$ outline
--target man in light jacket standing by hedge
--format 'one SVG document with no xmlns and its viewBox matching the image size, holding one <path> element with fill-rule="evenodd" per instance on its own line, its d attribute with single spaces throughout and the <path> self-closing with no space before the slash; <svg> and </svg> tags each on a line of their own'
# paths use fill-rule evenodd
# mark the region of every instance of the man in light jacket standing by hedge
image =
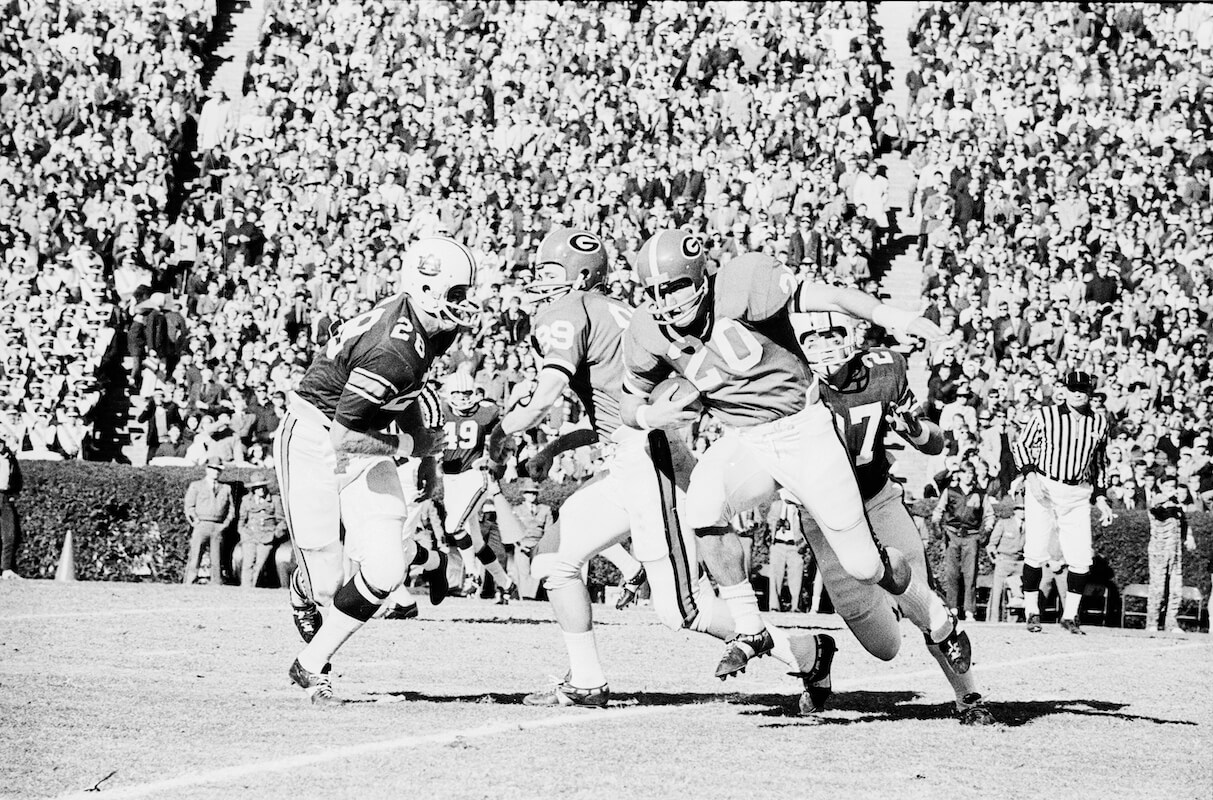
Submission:
<svg viewBox="0 0 1213 800">
<path fill-rule="evenodd" d="M 217 481 L 223 467 L 218 460 L 213 459 L 207 462 L 205 477 L 190 484 L 185 495 L 184 506 L 185 514 L 193 529 L 188 557 L 182 581 L 187 585 L 194 583 L 204 543 L 209 539 L 211 564 L 211 586 L 222 585 L 221 572 L 221 541 L 222 533 L 234 519 L 235 509 L 230 487 Z"/>
</svg>

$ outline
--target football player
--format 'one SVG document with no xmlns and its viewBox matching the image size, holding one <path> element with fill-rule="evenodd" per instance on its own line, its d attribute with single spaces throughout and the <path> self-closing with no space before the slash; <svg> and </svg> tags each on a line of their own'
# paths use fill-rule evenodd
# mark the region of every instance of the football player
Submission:
<svg viewBox="0 0 1213 800">
<path fill-rule="evenodd" d="M 425 374 L 434 360 L 448 348 L 458 327 L 473 324 L 479 309 L 466 298 L 475 278 L 475 262 L 466 247 L 447 237 L 422 238 L 403 254 L 402 291 L 343 324 L 305 373 L 275 436 L 274 457 L 290 534 L 300 564 L 290 583 L 296 627 L 307 643 L 290 668 L 289 675 L 318 704 L 335 702 L 329 677 L 330 658 L 378 609 L 391 592 L 403 581 L 410 563 L 422 565 L 430 584 L 431 600 L 439 603 L 446 592 L 446 557 L 440 552 L 428 552 L 412 543 L 402 546 L 407 506 L 395 459 L 428 456 L 443 446 L 439 400 L 425 385 Z M 343 577 L 346 557 L 359 566 L 350 579 Z M 386 432 L 396 424 L 400 433 Z"/>
<path fill-rule="evenodd" d="M 916 575 L 931 576 L 921 537 L 903 501 L 902 487 L 889 476 L 890 461 L 884 444 L 891 429 L 917 449 L 931 456 L 943 452 L 944 438 L 941 428 L 924 416 L 909 385 L 906 362 L 901 354 L 885 348 L 863 348 L 857 319 L 833 312 L 792 313 L 791 318 L 797 340 L 812 371 L 818 376 L 822 399 L 831 412 L 853 462 L 859 490 L 876 540 L 907 557 Z M 836 609 L 868 652 L 885 661 L 895 657 L 901 644 L 899 618 L 884 591 L 853 579 L 840 567 L 837 555 L 813 525 L 803 529 Z M 928 631 L 923 631 L 926 645 L 955 691 L 957 713 L 962 724 L 991 724 L 995 720 L 983 701 L 971 671 L 959 673 L 942 649 L 964 647 L 965 633 L 939 641 Z"/>
<path fill-rule="evenodd" d="M 444 447 L 441 464 L 441 496 L 445 514 L 444 528 L 446 541 L 459 549 L 468 573 L 475 558 L 494 579 L 498 604 L 508 604 L 510 597 L 518 598 L 516 587 L 481 534 L 478 512 L 486 499 L 486 475 L 482 467 L 488 433 L 500 422 L 500 411 L 496 403 L 476 398 L 476 388 L 472 377 L 465 373 L 457 372 L 448 375 L 443 385 Z"/>
<path fill-rule="evenodd" d="M 750 659 L 772 651 L 773 642 L 744 569 L 743 550 L 729 520 L 767 498 L 777 484 L 812 513 L 843 569 L 853 580 L 878 586 L 899 598 L 910 619 L 932 631 L 955 628 L 944 605 L 898 551 L 881 547 L 872 536 L 850 461 L 798 346 L 790 320 L 791 311 L 840 311 L 872 321 L 890 330 L 931 340 L 941 335 L 935 324 L 855 290 L 800 281 L 772 257 L 753 252 L 733 259 L 709 277 L 702 245 L 692 233 L 665 229 L 644 242 L 637 258 L 637 274 L 649 302 L 636 313 L 626 334 L 623 421 L 642 430 L 678 427 L 695 418 L 688 405 L 698 399 L 709 414 L 725 425 L 726 433 L 698 460 L 687 491 L 688 523 L 694 529 L 701 558 L 716 578 L 721 596 L 728 602 L 737 629 L 716 672 L 722 678 L 741 670 Z M 680 375 L 697 389 L 676 399 L 674 392 L 658 396 L 652 390 L 671 375 Z M 806 693 L 820 699 L 828 695 L 828 686 L 806 681 Z"/>
<path fill-rule="evenodd" d="M 622 341 L 634 310 L 601 292 L 607 273 L 607 254 L 600 239 L 587 231 L 555 229 L 540 243 L 533 292 L 546 302 L 536 316 L 533 336 L 544 363 L 533 396 L 507 413 L 500 428 L 504 437 L 533 428 L 568 386 L 577 394 L 596 433 L 612 445 L 605 471 L 566 500 L 561 509 L 561 533 L 557 552 L 537 555 L 532 564 L 533 575 L 543 578 L 570 657 L 570 672 L 553 690 L 531 694 L 523 701 L 530 705 L 605 706 L 610 694 L 594 640 L 590 602 L 582 569 L 593 555 L 632 536 L 633 554 L 644 564 L 657 614 L 667 626 L 702 631 L 721 638 L 732 637 L 734 626 L 726 605 L 715 596 L 707 577 L 700 574 L 694 543 L 679 535 L 675 516 L 687 512 L 681 501 L 695 460 L 679 437 L 658 432 L 651 437 L 621 424 Z M 828 636 L 790 636 L 775 629 L 776 655 L 796 673 L 827 679 L 834 645 Z M 678 510 L 670 516 L 658 483 L 661 470 L 677 484 Z M 503 443 L 490 443 L 490 457 L 505 449 Z"/>
</svg>

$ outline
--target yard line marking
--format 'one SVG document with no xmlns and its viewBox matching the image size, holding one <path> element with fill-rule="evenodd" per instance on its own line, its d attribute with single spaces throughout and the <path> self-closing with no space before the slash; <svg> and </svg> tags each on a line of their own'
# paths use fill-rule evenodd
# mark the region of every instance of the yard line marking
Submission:
<svg viewBox="0 0 1213 800">
<path fill-rule="evenodd" d="M 0 623 L 7 622 L 49 619 L 70 619 L 92 617 L 123 616 L 142 614 L 160 614 L 180 612 L 209 612 L 216 611 L 247 612 L 255 606 L 217 606 L 209 607 L 187 606 L 165 607 L 146 609 L 131 609 L 104 611 L 63 612 L 35 614 L 23 614 L 0 616 Z"/>
<path fill-rule="evenodd" d="M 615 708 L 598 711 L 572 712 L 531 721 L 501 722 L 465 730 L 411 736 L 347 746 L 319 752 L 257 762 L 200 773 L 189 773 L 170 779 L 125 787 L 116 787 L 105 792 L 106 798 L 135 798 L 256 775 L 262 773 L 302 768 L 367 754 L 429 744 L 446 744 L 462 739 L 483 738 L 511 732 L 577 725 L 583 723 L 662 714 L 686 709 L 681 705 Z M 975 663 L 973 668 L 988 672 L 1035 663 L 1099 655 L 1119 655 L 1210 648 L 1213 642 L 1192 642 L 1177 644 L 1165 644 L 1144 648 L 1116 648 L 1055 653 L 981 665 Z M 835 687 L 844 688 L 939 675 L 939 667 L 914 672 L 858 677 L 835 681 Z M 90 800 L 94 795 L 86 791 L 62 795 L 62 799 Z"/>
<path fill-rule="evenodd" d="M 513 732 L 576 725 L 587 722 L 646 716 L 670 711 L 669 707 L 653 706 L 572 712 L 531 721 L 516 721 L 497 723 L 464 730 L 409 736 L 336 748 L 325 751 L 241 765 L 200 773 L 188 773 L 175 778 L 127 787 L 115 787 L 104 792 L 105 798 L 135 798 L 212 783 L 242 778 L 262 773 L 296 769 L 372 753 L 430 744 L 448 744 L 460 740 L 483 738 Z M 85 790 L 61 797 L 86 800 L 96 796 Z"/>
</svg>

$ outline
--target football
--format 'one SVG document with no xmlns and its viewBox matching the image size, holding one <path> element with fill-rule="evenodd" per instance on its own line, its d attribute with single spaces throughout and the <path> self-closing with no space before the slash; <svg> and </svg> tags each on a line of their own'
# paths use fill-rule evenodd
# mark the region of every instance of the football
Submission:
<svg viewBox="0 0 1213 800">
<path fill-rule="evenodd" d="M 649 397 L 654 398 L 668 396 L 672 390 L 674 399 L 680 399 L 693 394 L 697 399 L 702 393 L 696 389 L 690 381 L 681 376 L 674 376 L 664 381 L 654 388 Z M 698 399 L 687 407 L 691 410 L 701 412 L 703 408 L 702 402 Z"/>
</svg>

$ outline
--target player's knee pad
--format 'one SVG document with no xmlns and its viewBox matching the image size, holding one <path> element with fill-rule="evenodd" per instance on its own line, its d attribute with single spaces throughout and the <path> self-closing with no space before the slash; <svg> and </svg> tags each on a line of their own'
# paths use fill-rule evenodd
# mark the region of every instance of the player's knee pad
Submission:
<svg viewBox="0 0 1213 800">
<path fill-rule="evenodd" d="M 733 532 L 733 527 L 726 525 L 709 525 L 702 527 L 696 527 L 694 530 L 696 537 L 706 538 L 723 536 Z"/>
<path fill-rule="evenodd" d="M 544 582 L 549 591 L 562 589 L 577 584 L 584 584 L 583 571 L 583 563 L 557 553 L 549 556 L 541 567 L 546 573 Z M 535 563 L 532 562 L 532 575 L 535 575 Z"/>
<path fill-rule="evenodd" d="M 354 577 L 341 586 L 334 597 L 333 606 L 339 611 L 355 619 L 365 622 L 374 615 L 393 589 L 377 588 L 368 581 L 361 569 Z"/>
<path fill-rule="evenodd" d="M 497 561 L 497 556 L 491 548 L 486 544 L 476 551 L 475 555 L 480 564 L 489 565 Z"/>
</svg>

